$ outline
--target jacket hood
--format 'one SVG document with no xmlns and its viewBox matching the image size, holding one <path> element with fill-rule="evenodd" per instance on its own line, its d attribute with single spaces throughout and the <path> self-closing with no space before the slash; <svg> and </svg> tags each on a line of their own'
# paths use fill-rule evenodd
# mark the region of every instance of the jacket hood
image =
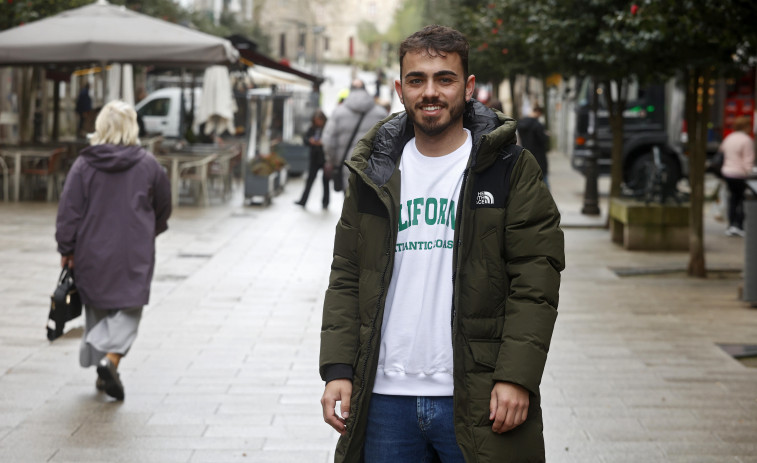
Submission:
<svg viewBox="0 0 757 463">
<path fill-rule="evenodd" d="M 128 170 L 142 159 L 146 155 L 146 151 L 140 146 L 134 145 L 129 146 L 108 144 L 88 146 L 82 150 L 80 154 L 88 164 L 98 170 L 106 172 L 118 172 Z"/>
<path fill-rule="evenodd" d="M 355 112 L 364 113 L 375 107 L 375 102 L 372 96 L 364 89 L 353 89 L 343 103 L 345 106 Z"/>
<path fill-rule="evenodd" d="M 406 143 L 414 137 L 414 129 L 405 112 L 401 112 L 377 125 L 364 138 L 359 141 L 350 164 L 358 170 L 363 170 L 380 187 L 388 181 L 403 150 Z M 496 160 L 498 153 L 496 147 L 516 143 L 516 120 L 497 113 L 473 98 L 467 105 L 463 118 L 463 126 L 472 132 L 473 144 L 473 152 L 469 166 L 476 171 L 483 170 Z"/>
</svg>

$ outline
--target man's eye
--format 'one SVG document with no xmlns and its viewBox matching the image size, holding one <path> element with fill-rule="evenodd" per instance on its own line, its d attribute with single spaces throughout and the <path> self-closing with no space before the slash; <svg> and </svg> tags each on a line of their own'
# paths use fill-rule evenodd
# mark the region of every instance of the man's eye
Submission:
<svg viewBox="0 0 757 463">
<path fill-rule="evenodd" d="M 409 82 L 411 84 L 416 85 L 421 83 L 421 79 L 410 79 Z"/>
</svg>

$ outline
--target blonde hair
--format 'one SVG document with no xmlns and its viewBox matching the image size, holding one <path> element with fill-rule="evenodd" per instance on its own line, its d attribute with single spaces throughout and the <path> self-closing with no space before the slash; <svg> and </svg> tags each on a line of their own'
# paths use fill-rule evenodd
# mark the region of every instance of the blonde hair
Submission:
<svg viewBox="0 0 757 463">
<path fill-rule="evenodd" d="M 752 126 L 752 122 L 750 116 L 738 116 L 734 121 L 732 126 L 734 131 L 740 131 L 750 133 Z"/>
<path fill-rule="evenodd" d="M 95 132 L 92 134 L 90 142 L 93 145 L 107 144 L 122 145 L 138 145 L 140 142 L 138 137 L 139 133 L 139 127 L 137 121 L 137 115 L 135 109 L 129 104 L 120 100 L 113 100 L 105 105 L 98 114 L 95 124 Z"/>
</svg>

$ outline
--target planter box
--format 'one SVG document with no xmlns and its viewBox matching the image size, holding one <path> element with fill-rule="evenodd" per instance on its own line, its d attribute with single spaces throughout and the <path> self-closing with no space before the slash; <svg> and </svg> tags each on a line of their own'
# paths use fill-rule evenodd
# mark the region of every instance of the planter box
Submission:
<svg viewBox="0 0 757 463">
<path fill-rule="evenodd" d="M 299 145 L 282 142 L 275 147 L 278 155 L 285 159 L 288 164 L 289 172 L 293 177 L 308 172 L 309 164 L 309 147 L 305 145 Z"/>
<path fill-rule="evenodd" d="M 621 245 L 630 250 L 670 250 L 687 251 L 689 244 L 689 216 L 690 208 L 689 204 L 676 205 L 646 204 L 640 201 L 626 199 L 612 198 L 610 202 L 610 228 L 612 241 Z"/>
<path fill-rule="evenodd" d="M 248 173 L 245 177 L 245 187 L 244 191 L 245 199 L 249 199 L 251 203 L 255 203 L 254 199 L 257 198 L 261 200 L 256 204 L 269 205 L 276 190 L 275 183 L 279 175 L 277 171 L 266 176 L 252 175 L 254 174 Z"/>
</svg>

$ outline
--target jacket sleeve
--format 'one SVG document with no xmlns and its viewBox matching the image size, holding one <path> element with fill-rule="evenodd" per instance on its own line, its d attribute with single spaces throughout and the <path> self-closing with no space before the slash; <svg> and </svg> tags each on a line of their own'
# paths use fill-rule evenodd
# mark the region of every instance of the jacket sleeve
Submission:
<svg viewBox="0 0 757 463">
<path fill-rule="evenodd" d="M 503 335 L 493 379 L 519 384 L 537 396 L 557 313 L 560 273 L 564 268 L 564 236 L 559 226 L 560 215 L 549 190 L 541 179 L 539 166 L 532 154 L 525 149 L 514 167 L 511 177 L 511 188 L 505 215 L 505 259 L 506 271 L 510 281 L 510 290 L 507 299 Z"/>
<path fill-rule="evenodd" d="M 81 166 L 82 160 L 77 160 L 72 167 L 66 177 L 63 190 L 60 197 L 56 220 L 56 231 L 55 236 L 57 244 L 57 250 L 61 255 L 66 256 L 74 254 L 78 231 L 86 209 L 84 191 L 82 183 Z"/>
<path fill-rule="evenodd" d="M 155 237 L 168 229 L 168 219 L 172 212 L 172 205 L 170 181 L 168 179 L 167 175 L 156 159 L 155 163 L 157 171 L 153 187 L 153 206 L 155 213 Z"/>
<path fill-rule="evenodd" d="M 743 153 L 743 163 L 746 176 L 750 176 L 754 167 L 755 163 L 755 148 L 754 141 L 748 137 L 744 146 Z"/>
<path fill-rule="evenodd" d="M 333 257 L 328 289 L 325 294 L 321 334 L 320 357 L 320 373 L 323 380 L 328 382 L 333 379 L 346 378 L 352 379 L 352 367 L 357 355 L 359 336 L 359 309 L 358 294 L 359 266 L 357 252 L 359 225 L 359 215 L 357 211 L 357 177 L 352 173 L 347 189 L 341 217 L 336 227 Z"/>
</svg>

